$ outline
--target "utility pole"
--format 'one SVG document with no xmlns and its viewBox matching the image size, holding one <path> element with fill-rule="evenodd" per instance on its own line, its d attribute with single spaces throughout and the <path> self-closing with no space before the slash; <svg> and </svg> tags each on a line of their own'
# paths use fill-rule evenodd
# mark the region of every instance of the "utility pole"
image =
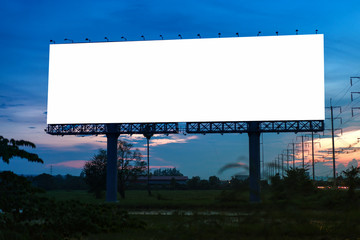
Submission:
<svg viewBox="0 0 360 240">
<path fill-rule="evenodd" d="M 330 108 L 331 112 L 331 123 L 332 139 L 332 149 L 333 165 L 333 173 L 334 183 L 334 187 L 338 186 L 337 185 L 336 180 L 336 173 L 335 156 L 335 149 L 334 134 L 334 130 L 333 113 L 333 107 L 331 104 Z"/>
<path fill-rule="evenodd" d="M 281 154 L 282 162 L 281 167 L 282 169 L 281 168 L 282 172 L 282 177 L 284 177 L 284 154 Z"/>
<path fill-rule="evenodd" d="M 292 143 L 293 147 L 293 167 L 295 170 L 295 143 Z"/>
<path fill-rule="evenodd" d="M 287 149 L 287 170 L 289 170 L 289 150 L 287 147 L 286 151 Z"/>
<path fill-rule="evenodd" d="M 315 142 L 314 141 L 314 132 L 311 132 L 311 139 L 312 145 L 311 143 L 312 149 L 312 177 L 314 182 L 315 180 L 315 152 L 314 147 L 316 143 L 318 143 L 320 146 L 321 148 L 321 146 L 320 142 Z M 318 137 L 320 140 L 320 134 L 316 134 Z"/>
<path fill-rule="evenodd" d="M 292 145 L 292 157 L 293 159 L 292 158 L 293 165 L 293 169 L 295 169 L 295 143 L 288 143 Z"/>
<path fill-rule="evenodd" d="M 315 167 L 314 152 L 314 132 L 312 132 L 311 136 L 312 134 L 312 165 L 313 177 L 313 181 L 315 181 Z"/>
<path fill-rule="evenodd" d="M 304 155 L 304 136 L 303 135 L 301 136 L 302 140 L 302 168 L 305 168 L 305 163 L 304 165 L 305 160 Z"/>
<path fill-rule="evenodd" d="M 340 114 L 342 111 L 340 106 L 332 106 L 332 99 L 330 99 L 330 107 L 331 116 L 330 121 L 331 119 L 331 124 L 332 142 L 332 153 L 333 165 L 333 169 L 334 187 L 338 186 L 337 185 L 336 178 L 336 168 L 335 149 L 334 132 L 334 119 L 333 112 L 334 108 L 339 108 L 340 110 Z"/>
</svg>

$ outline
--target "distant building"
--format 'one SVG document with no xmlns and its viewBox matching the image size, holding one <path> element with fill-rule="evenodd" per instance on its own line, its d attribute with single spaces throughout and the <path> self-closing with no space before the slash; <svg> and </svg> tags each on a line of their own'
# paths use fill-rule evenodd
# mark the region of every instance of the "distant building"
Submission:
<svg viewBox="0 0 360 240">
<path fill-rule="evenodd" d="M 235 175 L 234 177 L 238 180 L 243 181 L 247 180 L 249 177 L 249 175 Z"/>
<path fill-rule="evenodd" d="M 155 185 L 170 185 L 173 178 L 176 182 L 178 184 L 186 184 L 188 177 L 186 176 L 150 176 L 150 184 Z M 147 176 L 141 176 L 137 178 L 136 183 L 143 184 L 147 184 Z"/>
</svg>

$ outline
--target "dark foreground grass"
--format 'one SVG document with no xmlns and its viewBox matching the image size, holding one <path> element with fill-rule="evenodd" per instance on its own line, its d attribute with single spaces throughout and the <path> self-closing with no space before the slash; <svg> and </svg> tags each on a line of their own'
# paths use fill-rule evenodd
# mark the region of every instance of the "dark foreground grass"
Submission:
<svg viewBox="0 0 360 240">
<path fill-rule="evenodd" d="M 224 195 L 222 190 L 178 190 L 174 191 L 168 190 L 162 190 L 152 191 L 152 196 L 148 195 L 147 191 L 139 190 L 130 190 L 126 192 L 126 198 L 122 200 L 119 196 L 118 204 L 126 209 L 201 209 L 206 210 L 224 208 L 235 208 L 239 207 L 239 203 L 246 203 L 248 198 L 248 192 L 240 192 L 236 193 L 236 196 L 230 196 Z M 88 203 L 103 203 L 106 198 L 97 199 L 91 194 L 90 194 L 85 191 L 50 191 L 45 194 L 46 196 L 60 201 L 67 200 L 76 200 Z M 222 197 L 234 198 L 235 201 L 222 201 Z"/>
<path fill-rule="evenodd" d="M 107 233 L 95 234 L 83 237 L 88 240 L 123 239 L 205 239 L 308 239 L 360 239 L 360 208 L 358 199 L 348 200 L 346 192 L 338 191 L 323 191 L 307 196 L 300 196 L 289 199 L 273 199 L 270 193 L 266 193 L 262 196 L 263 202 L 258 204 L 252 204 L 247 201 L 249 193 L 241 191 L 201 190 L 181 190 L 177 191 L 153 191 L 153 196 L 149 197 L 146 191 L 127 191 L 126 199 L 119 199 L 118 205 L 130 212 L 135 212 L 143 209 L 145 213 L 130 216 L 144 223 L 144 227 L 136 229 L 132 228 Z M 46 195 L 59 200 L 75 199 L 85 203 L 103 203 L 104 199 L 97 199 L 83 191 L 58 191 L 45 193 Z M 154 215 L 147 215 L 150 211 Z"/>
<path fill-rule="evenodd" d="M 137 216 L 147 223 L 144 229 L 131 230 L 115 233 L 111 233 L 89 236 L 85 239 L 91 240 L 120 239 L 170 239 L 174 240 L 179 239 L 202 239 L 206 240 L 213 239 L 320 239 L 360 239 L 358 221 L 356 221 L 360 213 L 359 211 L 350 216 L 346 214 L 328 214 L 325 216 L 314 215 L 310 212 L 290 212 L 288 213 L 275 211 L 276 212 L 254 212 L 246 216 L 242 215 L 231 217 L 221 215 L 211 216 L 198 215 L 188 216 L 175 214 L 171 216 Z"/>
</svg>

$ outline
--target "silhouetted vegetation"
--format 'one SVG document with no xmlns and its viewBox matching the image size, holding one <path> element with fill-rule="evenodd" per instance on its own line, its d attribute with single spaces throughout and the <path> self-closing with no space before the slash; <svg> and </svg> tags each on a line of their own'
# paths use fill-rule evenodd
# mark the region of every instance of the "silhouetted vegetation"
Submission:
<svg viewBox="0 0 360 240">
<path fill-rule="evenodd" d="M 175 168 L 167 168 L 163 169 L 158 169 L 154 170 L 153 174 L 151 175 L 156 176 L 183 176 L 183 175 L 180 171 Z"/>
<path fill-rule="evenodd" d="M 2 136 L 0 136 L 0 159 L 2 159 L 5 163 L 9 163 L 10 159 L 16 157 L 18 157 L 26 159 L 31 162 L 34 162 L 43 163 L 43 161 L 37 154 L 31 153 L 19 148 L 20 147 L 22 146 L 27 147 L 36 148 L 35 144 L 29 141 L 21 140 L 7 139 Z"/>
<path fill-rule="evenodd" d="M 67 176 L 54 176 L 43 174 L 31 178 L 32 184 L 23 177 L 7 172 L 0 173 L 0 239 L 141 239 L 145 238 L 162 239 L 299 239 L 355 239 L 360 235 L 359 222 L 360 207 L 359 192 L 355 190 L 359 183 L 359 168 L 352 167 L 343 172 L 343 183 L 349 186 L 348 190 L 326 188 L 317 190 L 316 184 L 308 178 L 304 169 L 290 169 L 283 178 L 277 175 L 272 178 L 270 186 L 263 180 L 262 185 L 262 202 L 258 204 L 249 203 L 248 179 L 233 177 L 230 181 L 224 182 L 212 175 L 208 180 L 197 177 L 191 178 L 186 186 L 189 190 L 172 191 L 164 190 L 153 190 L 153 196 L 148 196 L 145 189 L 138 191 L 129 191 L 126 198 L 115 204 L 104 204 L 104 198 L 96 199 L 89 193 L 82 191 L 50 191 L 45 194 L 43 189 L 51 189 L 51 183 L 59 189 L 85 179 L 81 177 Z M 123 210 L 140 212 L 137 220 Z M 171 212 L 161 216 L 161 211 Z M 153 210 L 153 215 L 147 215 Z"/>
<path fill-rule="evenodd" d="M 24 177 L 18 176 L 10 172 L 0 172 L 0 239 L 53 239 L 78 238 L 93 233 L 110 232 L 119 231 L 124 228 L 134 227 L 138 228 L 143 227 L 143 223 L 132 219 L 123 209 L 116 205 L 104 204 L 90 204 L 73 200 L 69 201 L 55 201 L 40 195 L 41 190 L 32 186 L 30 182 Z"/>
<path fill-rule="evenodd" d="M 89 186 L 89 192 L 94 193 L 95 197 L 97 198 L 101 198 L 103 190 L 104 191 L 105 191 L 106 183 L 106 171 L 107 153 L 106 151 L 101 149 L 98 153 L 94 155 L 91 161 L 85 163 L 83 170 L 83 172 L 85 176 L 85 180 L 86 184 Z"/>
<path fill-rule="evenodd" d="M 360 172 L 360 167 L 356 167 L 352 166 L 350 168 L 342 172 L 345 176 L 344 182 L 348 187 L 348 195 L 349 199 L 354 200 L 355 200 L 356 196 L 355 192 L 355 188 L 360 182 L 359 176 Z"/>
<path fill-rule="evenodd" d="M 303 168 L 291 168 L 290 170 L 286 170 L 286 173 L 282 179 L 281 179 L 279 174 L 277 174 L 271 178 L 271 184 L 272 198 L 275 200 L 288 200 L 292 198 L 298 197 L 302 197 L 310 195 L 316 193 L 316 188 L 313 182 L 309 178 L 306 174 L 306 170 Z"/>
<path fill-rule="evenodd" d="M 121 198 L 125 198 L 125 190 L 127 182 L 132 182 L 136 180 L 138 176 L 145 175 L 146 163 L 142 159 L 142 155 L 138 149 L 132 150 L 133 145 L 124 141 L 119 140 L 118 143 L 118 169 L 119 167 L 118 174 L 118 191 L 120 194 Z"/>
<path fill-rule="evenodd" d="M 60 175 L 53 176 L 45 173 L 44 173 L 37 176 L 29 177 L 26 178 L 31 181 L 33 185 L 37 187 L 48 191 L 55 190 L 88 190 L 89 186 L 85 183 L 85 180 L 83 176 L 73 176 L 68 174 L 64 176 Z"/>
<path fill-rule="evenodd" d="M 136 181 L 137 177 L 145 174 L 146 163 L 142 159 L 142 155 L 138 149 L 132 150 L 133 145 L 124 141 L 119 140 L 118 143 L 118 191 L 121 197 L 125 199 L 125 191 L 126 185 L 130 182 Z M 98 153 L 94 155 L 94 156 L 90 161 L 86 163 L 83 169 L 83 172 L 85 176 L 85 181 L 89 186 L 90 190 L 97 198 L 101 198 L 106 186 L 106 171 L 107 155 L 107 151 L 100 149 Z"/>
</svg>

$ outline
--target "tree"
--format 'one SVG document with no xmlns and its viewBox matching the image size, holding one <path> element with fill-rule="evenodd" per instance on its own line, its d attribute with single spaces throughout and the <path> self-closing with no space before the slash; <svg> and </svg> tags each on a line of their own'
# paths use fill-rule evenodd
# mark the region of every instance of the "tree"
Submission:
<svg viewBox="0 0 360 240">
<path fill-rule="evenodd" d="M 216 176 L 210 176 L 209 179 L 209 185 L 213 187 L 215 187 L 219 186 L 221 182 L 219 178 Z"/>
<path fill-rule="evenodd" d="M 193 176 L 192 178 L 187 181 L 187 184 L 190 189 L 195 189 L 199 188 L 200 184 L 200 177 L 198 176 Z"/>
<path fill-rule="evenodd" d="M 23 140 L 21 140 L 7 139 L 2 136 L 0 136 L 0 157 L 4 162 L 9 164 L 10 159 L 14 157 L 19 157 L 25 159 L 26 159 L 31 162 L 36 162 L 43 163 L 43 161 L 37 154 L 31 153 L 19 148 L 19 147 L 23 146 L 27 147 L 36 148 L 35 144 L 31 142 Z"/>
<path fill-rule="evenodd" d="M 32 203 L 36 197 L 36 193 L 41 192 L 38 188 L 32 186 L 30 181 L 28 181 L 25 177 L 19 176 L 9 171 L 0 172 L 0 209 L 5 212 L 11 212 L 15 210 L 19 213 L 19 210 L 24 208 L 24 206 L 28 206 L 32 204 Z"/>
<path fill-rule="evenodd" d="M 107 154 L 106 150 L 104 150 L 100 149 L 97 154 L 95 154 L 91 160 L 91 161 L 85 163 L 83 170 L 83 172 L 85 176 L 85 181 L 89 186 L 90 187 L 89 192 L 91 192 L 95 194 L 96 198 L 100 198 L 102 193 L 105 189 L 106 183 L 106 170 Z"/>
<path fill-rule="evenodd" d="M 54 180 L 55 180 L 53 176 L 45 173 L 44 173 L 37 176 L 32 179 L 33 184 L 37 187 L 49 191 L 47 190 L 52 190 L 57 188 L 57 187 Z"/>
<path fill-rule="evenodd" d="M 143 175 L 146 168 L 146 163 L 142 159 L 142 155 L 138 149 L 132 150 L 133 145 L 125 141 L 119 140 L 118 143 L 118 191 L 120 194 L 121 198 L 125 198 L 125 189 L 127 181 L 136 181 L 137 177 Z"/>
<path fill-rule="evenodd" d="M 359 180 L 360 167 L 356 167 L 352 166 L 351 167 L 344 171 L 343 172 L 346 178 L 345 179 L 345 184 L 349 187 L 348 192 L 348 196 L 350 199 L 354 199 L 355 197 L 355 189 L 356 185 Z"/>
<path fill-rule="evenodd" d="M 146 168 L 146 163 L 142 159 L 142 155 L 138 149 L 132 150 L 133 145 L 124 141 L 119 140 L 117 149 L 118 159 L 118 191 L 123 199 L 125 197 L 125 193 L 126 183 L 130 181 L 135 181 L 138 176 L 143 175 Z M 86 163 L 84 167 L 83 172 L 85 176 L 85 181 L 90 187 L 89 191 L 94 193 L 97 198 L 101 197 L 101 193 L 106 189 L 106 173 L 107 155 L 107 151 L 101 149 L 92 159 L 92 160 Z"/>
</svg>

